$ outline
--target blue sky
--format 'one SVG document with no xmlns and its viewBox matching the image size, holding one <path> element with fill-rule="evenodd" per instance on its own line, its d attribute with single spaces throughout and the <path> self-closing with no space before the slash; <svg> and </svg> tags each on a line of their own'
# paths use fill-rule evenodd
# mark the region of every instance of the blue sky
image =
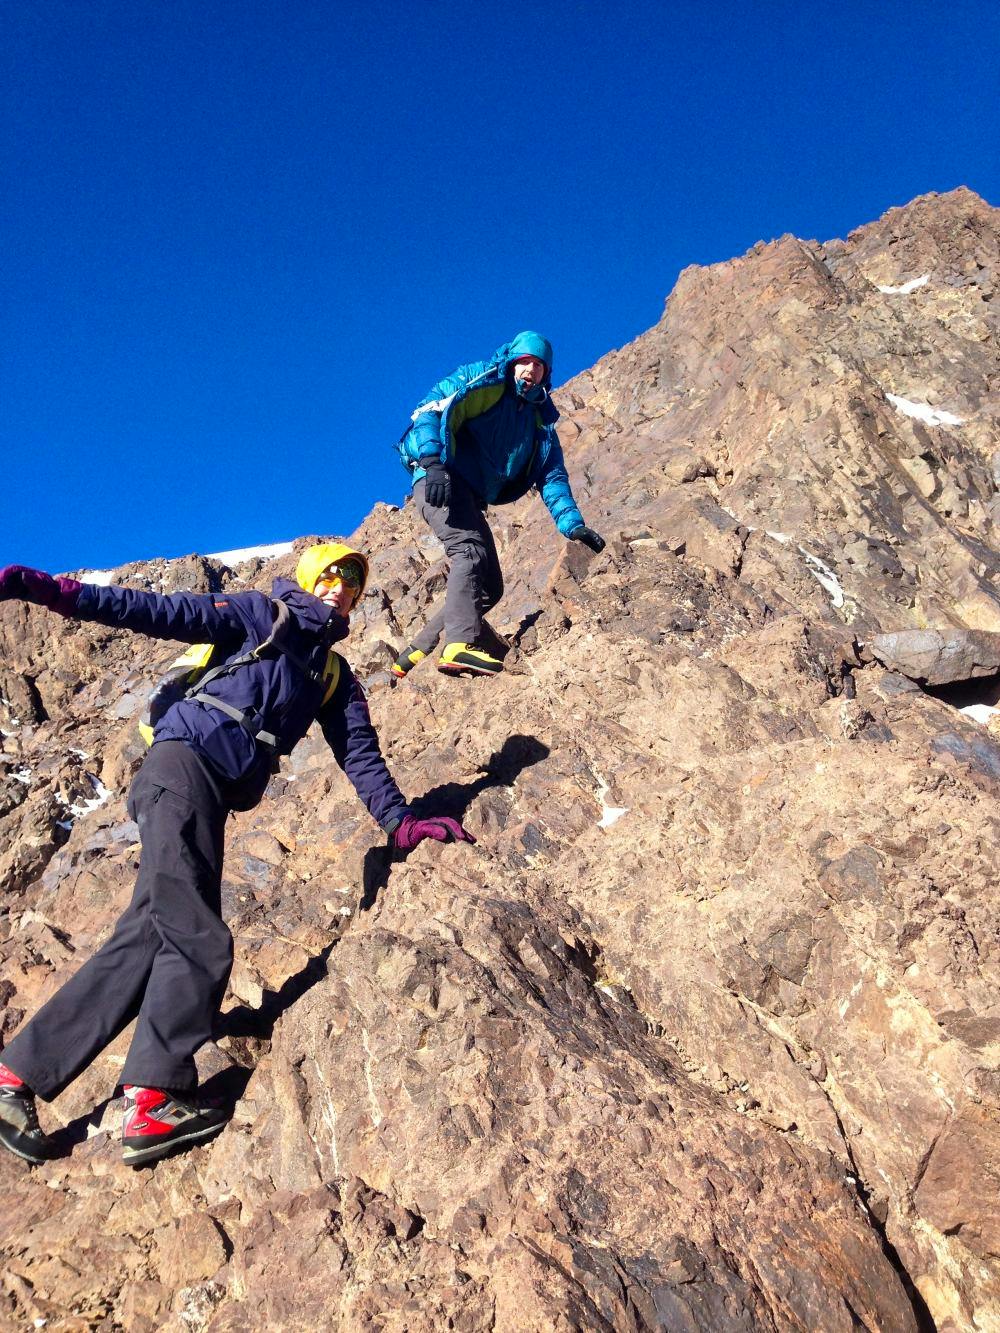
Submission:
<svg viewBox="0 0 1000 1333">
<path fill-rule="evenodd" d="M 416 399 L 460 362 L 481 358 L 522 328 L 537 328 L 554 342 L 557 384 L 654 324 L 681 267 L 724 259 L 786 231 L 823 240 L 840 235 L 919 194 L 966 184 L 999 205 L 997 3 L 745 1 L 486 4 L 324 0 L 0 0 L 4 297 L 1 312 L 0 446 L 7 500 L 0 559 L 57 571 L 352 530 L 377 499 L 402 501 L 408 481 L 392 448 Z"/>
</svg>

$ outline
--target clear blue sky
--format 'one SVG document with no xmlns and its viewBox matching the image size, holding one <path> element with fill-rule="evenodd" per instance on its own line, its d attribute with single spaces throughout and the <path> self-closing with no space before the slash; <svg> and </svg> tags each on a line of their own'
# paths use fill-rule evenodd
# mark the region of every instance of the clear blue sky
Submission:
<svg viewBox="0 0 1000 1333">
<path fill-rule="evenodd" d="M 995 0 L 845 0 L 834 6 L 798 0 L 481 4 L 471 0 L 0 0 L 3 274 L 0 426 L 5 506 L 0 559 L 60 570 L 351 530 L 378 498 L 401 502 L 407 479 L 391 447 L 418 396 L 458 363 L 479 358 L 526 326 L 555 342 L 557 383 L 654 324 L 681 267 L 724 259 L 785 231 L 825 240 L 921 193 L 965 184 L 999 204 L 1000 9 Z"/>
</svg>

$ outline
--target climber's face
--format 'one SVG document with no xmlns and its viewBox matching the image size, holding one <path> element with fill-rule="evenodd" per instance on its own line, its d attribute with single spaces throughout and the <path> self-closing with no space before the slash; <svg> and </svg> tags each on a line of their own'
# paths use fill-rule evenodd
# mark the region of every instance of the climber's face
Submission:
<svg viewBox="0 0 1000 1333">
<path fill-rule="evenodd" d="M 314 588 L 314 595 L 326 605 L 330 606 L 342 615 L 348 615 L 359 595 L 363 575 L 355 561 L 346 560 L 327 567 L 320 576 Z"/>
<path fill-rule="evenodd" d="M 513 374 L 516 382 L 522 382 L 531 388 L 543 383 L 547 369 L 545 363 L 537 357 L 527 355 L 518 358 L 514 363 Z"/>
</svg>

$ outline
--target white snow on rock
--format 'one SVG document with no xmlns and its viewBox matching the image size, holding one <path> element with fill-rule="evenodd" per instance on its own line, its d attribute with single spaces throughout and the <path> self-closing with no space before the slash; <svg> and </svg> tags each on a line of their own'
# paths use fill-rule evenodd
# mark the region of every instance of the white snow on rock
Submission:
<svg viewBox="0 0 1000 1333">
<path fill-rule="evenodd" d="M 598 781 L 597 797 L 601 805 L 602 815 L 597 827 L 606 828 L 612 825 L 625 814 L 630 812 L 628 807 L 612 807 L 607 804 L 605 799 L 610 787 L 603 777 L 595 771 L 595 776 Z"/>
<path fill-rule="evenodd" d="M 88 771 L 85 775 L 94 789 L 94 796 L 89 800 L 79 803 L 73 803 L 67 807 L 70 815 L 75 819 L 86 815 L 100 807 L 110 800 L 114 793 L 107 788 L 97 776 Z M 62 827 L 67 828 L 72 827 L 72 820 L 58 821 Z"/>
<path fill-rule="evenodd" d="M 69 807 L 71 812 L 78 817 L 86 814 L 98 808 L 110 800 L 113 794 L 94 774 L 86 773 L 95 791 L 94 797 L 81 804 L 74 804 Z"/>
<path fill-rule="evenodd" d="M 217 560 L 229 566 L 257 558 L 268 560 L 288 554 L 292 551 L 294 542 L 284 542 L 240 548 L 221 552 L 209 553 L 205 558 Z M 112 583 L 119 566 L 113 569 L 101 570 L 85 570 L 79 576 L 80 581 L 96 585 L 106 586 Z M 163 557 L 150 557 L 151 561 Z"/>
<path fill-rule="evenodd" d="M 845 599 L 842 587 L 835 573 L 819 558 L 810 554 L 800 545 L 798 549 L 804 557 L 809 571 L 829 594 L 833 608 L 838 609 L 843 607 Z"/>
<path fill-rule="evenodd" d="M 805 559 L 809 571 L 829 594 L 834 609 L 841 609 L 845 603 L 845 594 L 837 576 L 832 569 L 817 557 L 812 555 L 799 544 L 798 549 Z M 764 529 L 764 533 L 770 539 L 782 545 L 789 545 L 794 539 L 787 534 L 777 531 Z M 720 508 L 751 532 L 755 531 L 754 527 L 738 517 L 732 510 L 720 504 Z"/>
<path fill-rule="evenodd" d="M 877 290 L 882 293 L 887 294 L 898 294 L 902 295 L 909 294 L 915 290 L 926 285 L 929 282 L 930 274 L 924 274 L 905 283 L 899 286 L 883 285 L 878 285 Z"/>
<path fill-rule="evenodd" d="M 988 725 L 991 719 L 1000 715 L 1000 708 L 982 704 L 975 704 L 963 707 L 959 710 L 962 714 L 983 725 Z"/>
<path fill-rule="evenodd" d="M 935 409 L 926 404 L 916 403 L 891 393 L 886 393 L 887 400 L 900 412 L 912 418 L 918 419 L 930 425 L 947 425 L 951 426 L 963 424 L 964 419 L 944 410 Z"/>
<path fill-rule="evenodd" d="M 228 565 L 236 564 L 256 558 L 273 559 L 290 553 L 293 548 L 293 542 L 279 543 L 242 548 L 210 554 L 207 558 L 218 560 Z"/>
<path fill-rule="evenodd" d="M 9 776 L 13 779 L 26 785 L 30 785 L 32 781 L 32 771 L 29 767 L 25 766 L 19 769 L 11 771 Z"/>
</svg>

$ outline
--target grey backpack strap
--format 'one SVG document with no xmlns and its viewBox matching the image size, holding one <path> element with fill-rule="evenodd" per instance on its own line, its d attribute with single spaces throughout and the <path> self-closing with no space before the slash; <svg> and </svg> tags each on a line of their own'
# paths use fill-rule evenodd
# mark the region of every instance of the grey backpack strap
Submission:
<svg viewBox="0 0 1000 1333">
<path fill-rule="evenodd" d="M 270 599 L 274 618 L 270 635 L 251 651 L 206 672 L 184 697 L 221 711 L 235 721 L 265 748 L 273 751 L 278 748 L 278 738 L 271 732 L 254 730 L 243 711 L 215 697 L 202 692 L 207 684 L 244 666 L 253 664 L 272 652 L 286 656 L 293 665 L 314 683 L 322 680 L 323 672 L 313 670 L 283 643 L 292 622 L 292 615 L 287 605 L 280 599 Z"/>
<path fill-rule="evenodd" d="M 256 742 L 271 750 L 277 749 L 278 743 L 277 737 L 272 733 L 262 730 L 254 730 L 248 721 L 245 712 L 215 697 L 200 692 L 189 696 L 194 700 L 224 713 L 246 730 Z"/>
<path fill-rule="evenodd" d="M 287 605 L 280 599 L 275 599 L 273 603 L 275 610 L 275 620 L 270 636 L 252 652 L 251 657 L 258 658 L 265 656 L 268 651 L 274 650 L 286 656 L 298 670 L 313 682 L 318 682 L 322 677 L 322 671 L 314 671 L 296 654 L 291 651 L 284 642 L 292 621 L 291 613 Z"/>
<path fill-rule="evenodd" d="M 271 634 L 251 652 L 254 657 L 262 656 L 269 648 L 281 646 L 281 640 L 286 636 L 291 620 L 291 613 L 286 603 L 279 599 L 271 599 L 273 619 Z"/>
</svg>

